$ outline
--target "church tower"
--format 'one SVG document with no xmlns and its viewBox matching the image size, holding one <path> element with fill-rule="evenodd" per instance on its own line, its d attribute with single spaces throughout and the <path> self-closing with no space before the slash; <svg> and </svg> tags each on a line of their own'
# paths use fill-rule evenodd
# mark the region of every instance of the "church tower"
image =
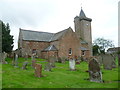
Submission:
<svg viewBox="0 0 120 90">
<path fill-rule="evenodd" d="M 81 9 L 79 16 L 76 16 L 74 19 L 75 31 L 78 37 L 81 41 L 87 42 L 88 46 L 88 50 L 90 51 L 90 54 L 88 55 L 92 56 L 92 41 L 91 28 L 91 23 L 92 19 L 87 17 L 86 16 L 82 8 Z"/>
</svg>

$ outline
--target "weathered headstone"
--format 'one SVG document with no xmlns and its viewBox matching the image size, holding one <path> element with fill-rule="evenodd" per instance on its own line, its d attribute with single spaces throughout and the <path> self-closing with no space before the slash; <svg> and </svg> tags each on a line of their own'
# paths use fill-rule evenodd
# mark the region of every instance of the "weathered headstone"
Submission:
<svg viewBox="0 0 120 90">
<path fill-rule="evenodd" d="M 89 65 L 89 73 L 90 81 L 95 82 L 102 82 L 102 75 L 99 64 L 95 58 L 94 58 L 90 60 Z"/>
<path fill-rule="evenodd" d="M 27 70 L 27 68 L 28 62 L 26 62 L 28 61 L 24 62 L 22 68 L 23 70 Z"/>
<path fill-rule="evenodd" d="M 64 57 L 61 58 L 61 63 L 65 64 L 66 58 Z"/>
<path fill-rule="evenodd" d="M 19 55 L 15 54 L 15 67 L 18 67 L 18 56 Z"/>
<path fill-rule="evenodd" d="M 103 63 L 104 69 L 108 70 L 112 70 L 113 58 L 110 54 L 104 54 L 103 57 Z"/>
<path fill-rule="evenodd" d="M 6 56 L 7 58 L 7 53 L 3 52 L 2 55 L 2 64 L 8 64 L 6 60 L 5 62 Z"/>
<path fill-rule="evenodd" d="M 55 57 L 50 57 L 48 61 L 53 69 L 55 66 Z"/>
<path fill-rule="evenodd" d="M 35 76 L 38 77 L 42 77 L 42 65 L 40 64 L 35 64 Z"/>
<path fill-rule="evenodd" d="M 35 68 L 36 62 L 36 60 L 32 60 L 32 67 Z"/>
<path fill-rule="evenodd" d="M 69 60 L 69 67 L 71 71 L 74 71 L 75 69 L 75 60 L 71 58 Z"/>
<path fill-rule="evenodd" d="M 44 70 L 47 71 L 51 71 L 51 67 L 52 68 L 50 64 L 51 63 L 47 63 L 46 65 L 45 63 L 45 67 Z"/>
<path fill-rule="evenodd" d="M 116 68 L 116 62 L 115 64 L 117 55 L 115 54 L 111 54 L 112 58 L 113 58 L 112 67 L 112 68 Z"/>
<path fill-rule="evenodd" d="M 103 57 L 104 56 L 101 55 L 97 56 L 97 60 L 100 65 L 104 64 L 103 63 Z"/>
</svg>

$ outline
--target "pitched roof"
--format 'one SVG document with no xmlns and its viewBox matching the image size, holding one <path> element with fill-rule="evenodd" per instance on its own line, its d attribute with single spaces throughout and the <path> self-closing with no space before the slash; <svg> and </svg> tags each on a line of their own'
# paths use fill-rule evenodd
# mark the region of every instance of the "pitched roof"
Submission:
<svg viewBox="0 0 120 90">
<path fill-rule="evenodd" d="M 51 45 L 49 46 L 42 51 L 57 51 L 57 48 L 53 45 Z"/>
<path fill-rule="evenodd" d="M 86 16 L 83 10 L 82 11 L 82 7 L 79 15 L 79 17 L 86 17 Z"/>
<path fill-rule="evenodd" d="M 34 31 L 28 30 L 20 29 L 21 31 L 23 41 L 24 40 L 38 41 L 43 41 L 48 42 L 57 40 L 61 38 L 66 32 L 66 31 L 70 28 L 66 29 L 57 33 L 52 33 L 44 32 Z"/>
<path fill-rule="evenodd" d="M 68 29 L 66 29 L 64 30 L 59 32 L 54 34 L 54 35 L 51 39 L 51 41 L 54 41 L 59 39 L 65 34 Z"/>
<path fill-rule="evenodd" d="M 22 39 L 25 40 L 38 41 L 44 41 L 48 42 L 54 34 L 52 33 L 45 32 L 33 31 L 20 29 L 22 34 Z"/>
<path fill-rule="evenodd" d="M 80 20 L 86 20 L 91 22 L 93 20 L 90 18 L 86 17 L 86 16 L 82 8 L 81 9 L 79 16 Z"/>
</svg>

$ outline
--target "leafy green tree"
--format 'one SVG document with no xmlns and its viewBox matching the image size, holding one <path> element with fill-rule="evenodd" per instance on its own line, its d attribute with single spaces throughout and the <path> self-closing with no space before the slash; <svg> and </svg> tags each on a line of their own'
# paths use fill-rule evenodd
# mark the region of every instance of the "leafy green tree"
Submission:
<svg viewBox="0 0 120 90">
<path fill-rule="evenodd" d="M 93 46 L 94 50 L 93 48 L 93 54 L 95 52 L 99 53 L 96 51 L 99 50 L 101 54 L 102 53 L 105 53 L 105 50 L 110 47 L 114 47 L 113 41 L 112 40 L 108 40 L 103 38 L 98 38 L 93 41 Z M 98 50 L 95 50 L 96 49 Z"/>
<path fill-rule="evenodd" d="M 12 51 L 14 45 L 12 44 L 14 43 L 13 40 L 14 40 L 12 35 L 10 35 L 10 27 L 8 23 L 5 25 L 2 21 L 2 52 L 4 52 L 8 53 Z"/>
</svg>

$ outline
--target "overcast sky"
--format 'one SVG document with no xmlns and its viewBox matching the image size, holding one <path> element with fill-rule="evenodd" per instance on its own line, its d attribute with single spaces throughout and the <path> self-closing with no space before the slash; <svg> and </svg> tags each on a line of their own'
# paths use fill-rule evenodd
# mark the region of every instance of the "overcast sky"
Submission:
<svg viewBox="0 0 120 90">
<path fill-rule="evenodd" d="M 118 47 L 118 1 L 120 0 L 0 0 L 0 21 L 1 19 L 4 23 L 8 23 L 10 24 L 11 34 L 12 35 L 14 36 L 14 51 L 17 47 L 18 38 L 19 32 L 19 28 L 38 31 L 50 32 L 54 33 L 65 29 L 71 26 L 74 31 L 74 17 L 79 15 L 81 8 L 82 5 L 82 8 L 88 18 L 92 18 L 92 39 L 94 40 L 99 37 L 103 37 L 106 39 L 114 40 L 113 41 L 116 47 L 117 45 Z"/>
</svg>

